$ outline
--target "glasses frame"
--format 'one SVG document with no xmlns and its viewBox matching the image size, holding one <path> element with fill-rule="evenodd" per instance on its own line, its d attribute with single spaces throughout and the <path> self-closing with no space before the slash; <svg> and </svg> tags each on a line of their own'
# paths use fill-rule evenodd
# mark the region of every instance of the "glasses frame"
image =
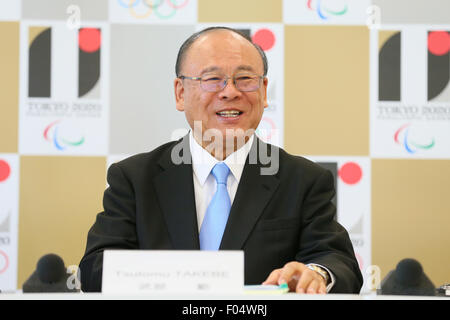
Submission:
<svg viewBox="0 0 450 320">
<path fill-rule="evenodd" d="M 202 84 L 202 77 L 192 77 L 181 75 L 178 78 L 182 80 L 187 79 L 191 80 L 200 81 L 200 86 L 204 91 L 209 92 L 219 92 L 223 90 L 227 85 L 229 80 L 231 79 L 233 80 L 233 84 L 237 90 L 241 91 L 242 92 L 254 92 L 258 90 L 261 86 L 261 80 L 262 80 L 267 77 L 263 75 L 263 76 L 255 74 L 250 75 L 259 78 L 258 87 L 253 90 L 242 90 L 237 86 L 236 81 L 236 75 L 234 76 L 223 76 L 225 77 L 219 90 L 206 90 Z"/>
</svg>

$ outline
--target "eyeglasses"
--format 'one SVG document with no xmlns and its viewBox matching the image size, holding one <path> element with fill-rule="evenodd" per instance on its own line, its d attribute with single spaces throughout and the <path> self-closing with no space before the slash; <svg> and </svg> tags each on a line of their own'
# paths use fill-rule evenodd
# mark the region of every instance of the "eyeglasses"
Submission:
<svg viewBox="0 0 450 320">
<path fill-rule="evenodd" d="M 200 85 L 203 90 L 209 92 L 218 92 L 224 89 L 227 85 L 229 79 L 232 79 L 235 86 L 239 91 L 246 92 L 250 92 L 258 90 L 260 88 L 261 80 L 265 77 L 254 74 L 238 74 L 232 77 L 222 75 L 212 74 L 207 74 L 200 77 L 195 77 L 179 76 L 179 78 L 183 80 L 186 79 L 200 81 Z"/>
</svg>

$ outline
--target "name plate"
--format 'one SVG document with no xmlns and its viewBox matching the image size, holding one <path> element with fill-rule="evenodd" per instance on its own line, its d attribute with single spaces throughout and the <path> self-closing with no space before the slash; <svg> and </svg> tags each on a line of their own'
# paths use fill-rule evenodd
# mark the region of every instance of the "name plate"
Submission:
<svg viewBox="0 0 450 320">
<path fill-rule="evenodd" d="M 132 294 L 149 293 L 242 293 L 244 286 L 244 256 L 243 251 L 182 251 L 170 250 L 166 251 L 144 250 L 104 250 L 103 260 L 102 293 L 128 293 Z"/>
</svg>

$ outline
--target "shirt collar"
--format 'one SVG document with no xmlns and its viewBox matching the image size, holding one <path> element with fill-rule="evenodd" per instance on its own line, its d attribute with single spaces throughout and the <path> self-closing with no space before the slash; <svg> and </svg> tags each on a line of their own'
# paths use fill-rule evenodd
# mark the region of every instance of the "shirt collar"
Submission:
<svg viewBox="0 0 450 320">
<path fill-rule="evenodd" d="M 189 142 L 192 159 L 193 171 L 201 185 L 203 186 L 212 169 L 219 161 L 215 158 L 201 146 L 198 143 L 194 138 L 191 130 L 189 134 Z M 231 154 L 223 161 L 229 168 L 235 179 L 239 182 L 245 165 L 246 160 L 254 139 L 254 135 L 252 135 L 246 143 L 236 151 Z"/>
</svg>

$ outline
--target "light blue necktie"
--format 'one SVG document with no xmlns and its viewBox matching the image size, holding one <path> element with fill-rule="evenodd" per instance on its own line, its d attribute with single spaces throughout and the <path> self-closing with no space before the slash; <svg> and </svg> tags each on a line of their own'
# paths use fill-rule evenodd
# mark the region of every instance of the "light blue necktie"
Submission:
<svg viewBox="0 0 450 320">
<path fill-rule="evenodd" d="M 227 180 L 230 170 L 226 164 L 222 162 L 215 164 L 212 170 L 212 174 L 215 178 L 217 183 L 217 189 L 206 211 L 200 231 L 200 250 L 218 250 L 222 239 L 223 234 L 228 218 L 231 206 L 230 198 L 227 189 Z"/>
</svg>

